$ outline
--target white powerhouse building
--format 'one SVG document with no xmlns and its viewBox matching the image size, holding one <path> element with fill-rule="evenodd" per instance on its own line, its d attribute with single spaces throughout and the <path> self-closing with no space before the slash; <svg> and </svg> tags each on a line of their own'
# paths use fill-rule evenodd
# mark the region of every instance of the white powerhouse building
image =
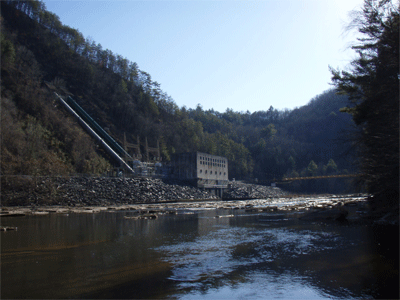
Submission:
<svg viewBox="0 0 400 300">
<path fill-rule="evenodd" d="M 227 158 L 219 156 L 198 152 L 192 152 L 188 153 L 175 154 L 172 158 L 173 176 L 178 179 L 190 181 L 194 185 L 201 188 L 216 189 L 227 188 L 228 184 L 228 162 Z"/>
</svg>

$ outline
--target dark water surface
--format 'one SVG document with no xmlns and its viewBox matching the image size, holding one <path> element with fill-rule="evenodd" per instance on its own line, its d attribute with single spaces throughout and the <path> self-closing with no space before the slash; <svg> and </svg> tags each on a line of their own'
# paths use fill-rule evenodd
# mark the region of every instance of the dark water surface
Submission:
<svg viewBox="0 0 400 300">
<path fill-rule="evenodd" d="M 338 299 L 399 298 L 398 249 L 389 243 L 399 235 L 390 227 L 376 227 L 343 223 L 311 223 L 298 220 L 295 213 L 249 213 L 242 210 L 193 210 L 187 215 L 183 209 L 178 215 L 161 215 L 155 220 L 139 220 L 123 218 L 133 214 L 129 211 L 105 212 L 90 214 L 76 213 L 39 216 L 30 215 L 18 218 L 5 218 L 1 221 L 3 226 L 17 226 L 19 231 L 1 232 L 1 298 L 112 298 L 229 299 Z M 219 214 L 227 217 L 215 218 Z"/>
</svg>

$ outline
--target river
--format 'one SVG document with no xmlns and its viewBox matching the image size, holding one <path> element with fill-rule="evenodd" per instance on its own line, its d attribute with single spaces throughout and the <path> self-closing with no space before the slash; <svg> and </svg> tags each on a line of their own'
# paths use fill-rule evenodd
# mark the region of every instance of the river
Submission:
<svg viewBox="0 0 400 300">
<path fill-rule="evenodd" d="M 297 212 L 270 212 L 248 211 L 244 209 L 206 209 L 199 207 L 190 209 L 179 208 L 176 214 L 162 214 L 156 219 L 130 219 L 132 211 L 104 211 L 96 213 L 78 213 L 38 215 L 1 219 L 2 226 L 17 226 L 18 231 L 1 232 L 1 298 L 35 298 L 39 299 L 60 298 L 118 298 L 141 299 L 149 298 L 186 299 L 348 299 L 389 298 L 398 297 L 398 251 L 390 243 L 396 235 L 391 229 L 358 223 L 338 222 L 308 222 L 297 219 Z"/>
</svg>

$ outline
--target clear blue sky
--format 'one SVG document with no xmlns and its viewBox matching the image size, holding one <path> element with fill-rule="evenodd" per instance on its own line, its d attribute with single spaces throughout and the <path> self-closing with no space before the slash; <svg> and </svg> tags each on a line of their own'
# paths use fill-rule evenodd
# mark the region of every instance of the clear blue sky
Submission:
<svg viewBox="0 0 400 300">
<path fill-rule="evenodd" d="M 63 24 L 77 29 L 86 37 L 90 37 L 105 48 L 137 63 L 140 69 L 150 74 L 153 80 L 161 84 L 161 89 L 170 95 L 179 107 L 195 108 L 200 103 L 204 109 L 212 109 L 223 112 L 229 107 L 236 111 L 253 111 L 266 110 L 271 106 L 279 109 L 299 107 L 306 104 L 315 96 L 330 88 L 330 74 L 328 66 L 344 68 L 355 54 L 347 48 L 354 37 L 343 32 L 349 20 L 348 12 L 362 5 L 363 0 L 321 0 L 199 1 L 107 1 L 88 0 L 84 1 L 65 0 L 61 1 L 45 0 L 46 9 L 57 14 Z"/>
</svg>

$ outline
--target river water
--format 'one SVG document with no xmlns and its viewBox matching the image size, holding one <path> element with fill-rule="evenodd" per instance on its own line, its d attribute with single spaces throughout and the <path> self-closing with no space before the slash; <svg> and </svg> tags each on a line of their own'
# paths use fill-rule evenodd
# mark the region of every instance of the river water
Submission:
<svg viewBox="0 0 400 300">
<path fill-rule="evenodd" d="M 126 219 L 134 213 L 130 211 L 106 211 L 89 214 L 84 213 L 52 214 L 42 216 L 28 215 L 24 217 L 1 219 L 2 226 L 18 226 L 18 231 L 1 232 L 1 298 L 118 298 L 141 299 L 149 298 L 186 299 L 341 299 L 398 298 L 398 251 L 390 243 L 397 233 L 390 229 L 362 224 L 305 222 L 298 219 L 296 212 L 249 212 L 242 209 L 197 209 L 179 209 L 177 215 L 168 214 L 160 215 L 156 220 Z"/>
</svg>

